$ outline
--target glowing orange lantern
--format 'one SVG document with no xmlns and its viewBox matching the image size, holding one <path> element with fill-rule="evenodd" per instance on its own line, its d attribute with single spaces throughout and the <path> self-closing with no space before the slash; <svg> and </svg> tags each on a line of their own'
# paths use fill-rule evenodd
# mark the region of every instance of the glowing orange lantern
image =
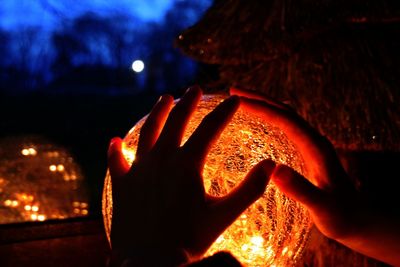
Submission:
<svg viewBox="0 0 400 267">
<path fill-rule="evenodd" d="M 11 137 L 0 139 L 0 224 L 25 222 L 28 221 L 43 221 L 51 219 L 62 219 L 74 217 L 87 216 L 89 212 L 88 196 L 84 185 L 84 177 L 81 169 L 72 156 L 66 149 L 38 136 L 24 136 L 20 137 Z"/>
<path fill-rule="evenodd" d="M 293 265 L 300 255 L 305 245 L 311 225 L 311 221 L 306 210 L 299 204 L 287 198 L 271 183 L 267 188 L 263 196 L 251 206 L 216 240 L 207 253 L 209 255 L 222 250 L 230 251 L 240 261 L 248 266 L 284 266 Z M 253 166 L 263 159 L 269 158 L 279 163 L 285 164 L 304 174 L 304 165 L 301 156 L 282 131 L 255 115 L 239 109 L 217 142 L 211 149 L 207 158 L 203 174 L 205 187 L 208 193 L 215 196 L 222 196 L 226 194 L 239 183 Z M 226 96 L 218 95 L 204 95 L 187 128 L 183 142 L 191 135 L 206 114 L 213 110 Z M 133 162 L 139 136 L 140 129 L 145 119 L 144 117 L 132 128 L 124 139 L 123 153 L 128 162 Z M 108 239 L 110 234 L 112 213 L 111 180 L 107 173 L 103 195 L 103 213 Z"/>
</svg>

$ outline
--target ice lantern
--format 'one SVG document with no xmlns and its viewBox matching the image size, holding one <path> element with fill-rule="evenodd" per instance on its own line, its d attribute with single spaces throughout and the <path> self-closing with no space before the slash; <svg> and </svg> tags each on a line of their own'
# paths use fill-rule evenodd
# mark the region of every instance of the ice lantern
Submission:
<svg viewBox="0 0 400 267">
<path fill-rule="evenodd" d="M 306 243 L 311 225 L 311 220 L 306 210 L 299 204 L 285 197 L 274 184 L 270 183 L 262 197 L 245 211 L 214 243 L 208 251 L 207 256 L 222 250 L 231 252 L 239 261 L 248 266 L 292 266 L 300 256 Z M 304 174 L 304 167 L 303 160 L 300 154 L 282 131 L 255 115 L 239 109 L 231 121 L 209 153 L 203 173 L 205 188 L 211 195 L 222 196 L 226 194 L 242 180 L 250 169 L 262 159 L 269 158 L 279 163 L 285 164 Z M 203 117 L 215 108 L 227 96 L 219 95 L 204 95 L 187 128 L 183 142 L 187 139 L 200 123 Z M 129 132 L 124 139 L 124 155 L 129 162 L 133 162 L 140 130 L 145 118 L 142 118 Z M 108 239 L 110 234 L 112 213 L 111 177 L 107 174 L 103 194 L 103 215 Z"/>
</svg>

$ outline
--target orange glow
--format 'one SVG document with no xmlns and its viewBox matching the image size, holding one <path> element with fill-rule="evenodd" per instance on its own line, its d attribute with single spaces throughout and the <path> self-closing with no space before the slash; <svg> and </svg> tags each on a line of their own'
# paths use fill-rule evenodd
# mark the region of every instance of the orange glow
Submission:
<svg viewBox="0 0 400 267">
<path fill-rule="evenodd" d="M 241 262 L 247 266 L 292 266 L 300 256 L 306 243 L 311 225 L 311 220 L 306 210 L 299 204 L 289 199 L 282 194 L 272 182 L 267 188 L 263 196 L 251 206 L 217 239 L 205 255 L 211 255 L 218 251 L 229 251 Z M 269 158 L 279 163 L 288 165 L 304 175 L 304 166 L 302 157 L 283 132 L 257 116 L 239 109 L 217 142 L 211 149 L 207 158 L 203 173 L 205 189 L 210 194 L 214 196 L 224 196 L 238 184 L 239 184 L 252 167 L 263 159 Z M 225 97 L 205 95 L 202 99 L 185 132 L 184 143 L 205 116 L 217 106 Z M 109 174 L 107 174 L 103 193 L 103 213 L 106 231 L 108 238 L 111 230 L 112 208 L 112 187 Z M 139 134 L 144 118 L 132 128 L 124 139 L 123 153 L 128 162 L 133 162 Z"/>
<path fill-rule="evenodd" d="M 84 209 L 82 210 L 81 211 L 82 216 L 83 215 L 87 215 L 88 214 L 88 210 Z"/>
<path fill-rule="evenodd" d="M 84 177 L 79 166 L 69 152 L 63 148 L 53 144 L 38 136 L 23 136 L 19 137 L 1 138 L 0 143 L 1 150 L 0 155 L 0 224 L 16 223 L 30 221 L 36 221 L 83 216 L 86 212 L 75 214 L 73 210 L 72 204 L 75 200 L 86 204 L 85 210 L 89 210 L 88 199 L 83 181 Z M 65 176 L 69 177 L 69 181 L 64 180 Z"/>
<path fill-rule="evenodd" d="M 35 148 L 29 147 L 31 148 L 25 148 L 21 150 L 21 154 L 25 156 L 36 156 L 37 154 L 37 150 Z"/>
<path fill-rule="evenodd" d="M 12 205 L 12 201 L 8 199 L 4 201 L 4 205 L 7 206 L 11 206 Z"/>
<path fill-rule="evenodd" d="M 132 148 L 127 147 L 126 143 L 124 143 L 126 142 L 122 143 L 122 150 L 124 155 L 128 162 L 133 162 L 135 159 L 135 155 L 136 151 L 131 149 Z M 131 131 L 133 130 L 132 128 Z"/>
<path fill-rule="evenodd" d="M 30 155 L 34 156 L 37 155 L 37 151 L 33 148 L 29 148 L 28 150 Z"/>
<path fill-rule="evenodd" d="M 66 169 L 65 168 L 64 165 L 60 164 L 58 165 L 57 166 L 57 171 L 62 172 Z"/>
<path fill-rule="evenodd" d="M 57 170 L 57 166 L 55 165 L 51 165 L 50 164 L 49 169 L 51 172 L 55 172 Z"/>
</svg>

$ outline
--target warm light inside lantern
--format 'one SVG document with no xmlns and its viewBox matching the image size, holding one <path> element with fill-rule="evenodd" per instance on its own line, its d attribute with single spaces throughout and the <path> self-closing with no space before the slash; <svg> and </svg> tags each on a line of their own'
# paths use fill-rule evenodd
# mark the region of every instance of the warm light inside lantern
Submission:
<svg viewBox="0 0 400 267">
<path fill-rule="evenodd" d="M 271 183 L 267 188 L 263 196 L 244 212 L 214 243 L 207 253 L 209 255 L 222 250 L 229 251 L 243 263 L 248 266 L 285 266 L 292 265 L 300 255 L 305 245 L 311 225 L 310 219 L 306 210 L 299 204 L 287 198 Z M 215 196 L 224 196 L 241 181 L 252 167 L 263 159 L 269 158 L 279 163 L 285 164 L 304 174 L 304 166 L 301 156 L 293 145 L 281 130 L 270 125 L 262 119 L 239 109 L 217 142 L 212 148 L 206 160 L 206 164 L 203 172 L 205 188 L 208 193 Z M 197 127 L 205 115 L 214 109 L 226 96 L 217 96 L 205 95 L 202 99 L 187 128 L 183 142 L 183 144 Z M 140 129 L 145 119 L 141 119 L 131 130 L 124 139 L 123 153 L 129 162 L 133 161 L 138 141 Z M 111 226 L 112 210 L 111 183 L 109 175 L 107 175 L 103 195 L 103 212 L 107 234 L 109 238 Z"/>
<path fill-rule="evenodd" d="M 29 221 L 43 221 L 51 219 L 62 219 L 71 217 L 84 216 L 88 215 L 88 196 L 86 192 L 82 170 L 70 153 L 64 148 L 57 145 L 41 137 L 35 136 L 21 136 L 15 137 L 4 138 L 0 140 L 0 224 L 17 223 Z M 87 206 L 83 209 L 79 210 L 79 214 L 75 212 L 72 203 L 79 200 Z"/>
</svg>

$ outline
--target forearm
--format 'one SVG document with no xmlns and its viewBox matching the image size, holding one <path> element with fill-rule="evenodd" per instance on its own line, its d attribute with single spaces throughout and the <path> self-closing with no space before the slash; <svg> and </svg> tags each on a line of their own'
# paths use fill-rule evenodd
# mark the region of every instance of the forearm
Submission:
<svg viewBox="0 0 400 267">
<path fill-rule="evenodd" d="M 375 215 L 367 221 L 356 231 L 352 234 L 346 237 L 336 239 L 337 241 L 358 252 L 386 263 L 395 266 L 400 266 L 400 219 L 387 216 L 382 217 L 382 215 Z"/>
</svg>

